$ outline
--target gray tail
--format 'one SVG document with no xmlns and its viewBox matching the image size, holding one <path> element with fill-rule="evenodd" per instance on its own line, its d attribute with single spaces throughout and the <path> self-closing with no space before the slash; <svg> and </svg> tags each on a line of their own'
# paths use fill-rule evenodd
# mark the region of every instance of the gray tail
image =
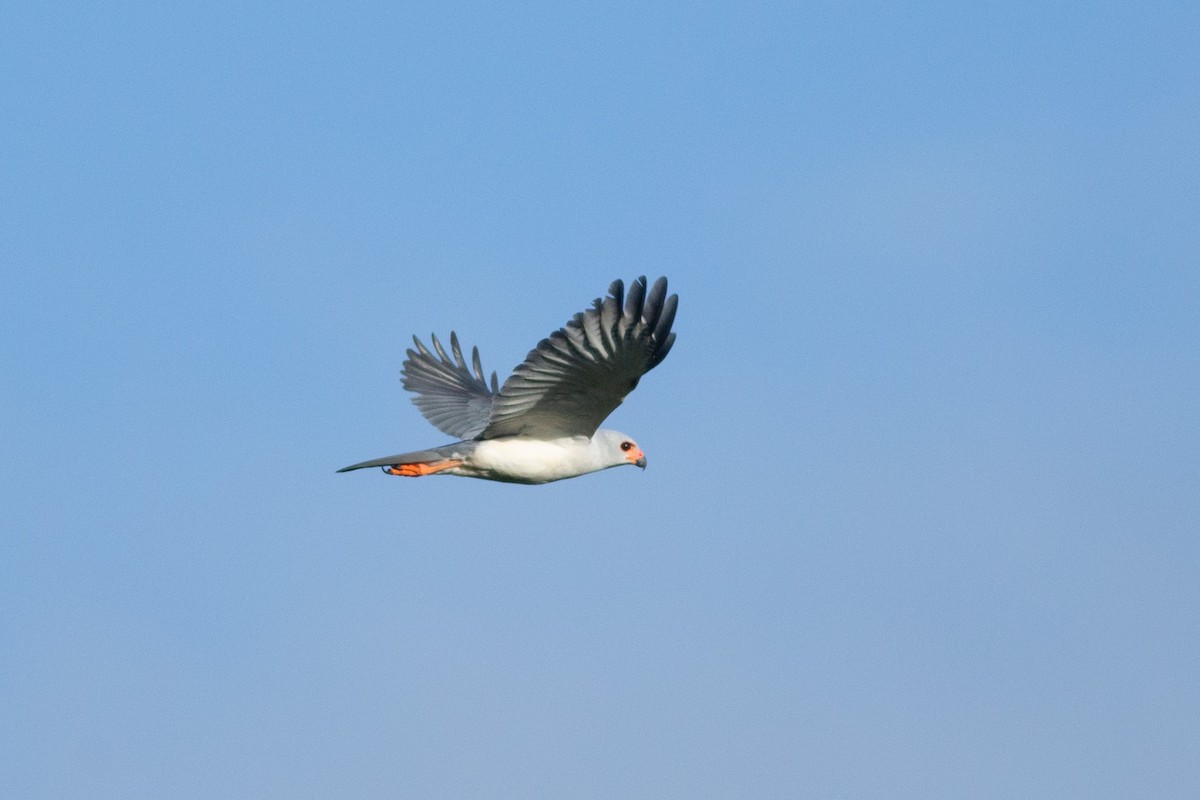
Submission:
<svg viewBox="0 0 1200 800">
<path fill-rule="evenodd" d="M 444 460 L 454 453 L 460 453 L 469 452 L 471 443 L 462 442 L 456 444 L 428 450 L 416 451 L 373 459 L 345 467 L 336 471 L 340 473 L 366 468 L 375 467 L 399 466 L 405 464 L 431 463 Z"/>
</svg>

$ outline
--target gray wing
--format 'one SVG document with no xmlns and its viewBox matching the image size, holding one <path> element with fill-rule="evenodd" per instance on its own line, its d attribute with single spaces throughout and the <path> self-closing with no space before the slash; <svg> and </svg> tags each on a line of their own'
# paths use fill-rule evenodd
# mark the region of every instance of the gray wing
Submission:
<svg viewBox="0 0 1200 800">
<path fill-rule="evenodd" d="M 479 438 L 487 439 L 510 435 L 531 435 L 545 438 L 576 435 L 592 436 L 602 422 L 636 386 L 641 376 L 659 364 L 671 349 L 676 336 L 671 330 L 678 302 L 676 294 L 666 298 L 667 280 L 660 277 L 648 291 L 645 276 L 631 283 L 626 297 L 622 280 L 613 281 L 607 298 L 595 300 L 592 309 L 576 314 L 565 326 L 537 344 L 492 399 L 491 418 Z"/>
<path fill-rule="evenodd" d="M 492 373 L 490 390 L 484 375 L 477 347 L 472 350 L 472 370 L 466 364 L 456 334 L 452 331 L 450 340 L 453 362 L 435 335 L 430 337 L 436 355 L 424 346 L 420 340 L 414 337 L 416 350 L 409 348 L 402 368 L 403 388 L 416 394 L 413 401 L 425 418 L 445 434 L 464 440 L 475 438 L 485 429 L 491 416 L 494 396 L 498 390 L 496 373 Z"/>
</svg>

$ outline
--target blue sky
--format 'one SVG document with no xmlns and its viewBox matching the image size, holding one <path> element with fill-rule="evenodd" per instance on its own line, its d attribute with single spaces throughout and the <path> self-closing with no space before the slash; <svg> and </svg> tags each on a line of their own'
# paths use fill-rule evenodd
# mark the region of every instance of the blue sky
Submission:
<svg viewBox="0 0 1200 800">
<path fill-rule="evenodd" d="M 1192 4 L 709 4 L 191 5 L 19 5 L 0 12 L 0 219 L 3 449 L 0 514 L 0 796 L 32 798 L 345 797 L 1195 797 L 1200 791 L 1200 326 L 1200 14 Z M 620 278 L 666 274 L 681 298 L 676 349 L 609 420 L 644 446 L 651 465 L 541 487 L 333 472 L 363 458 L 444 443 L 402 393 L 397 374 L 411 335 L 456 330 L 503 377 L 536 342 Z"/>
</svg>

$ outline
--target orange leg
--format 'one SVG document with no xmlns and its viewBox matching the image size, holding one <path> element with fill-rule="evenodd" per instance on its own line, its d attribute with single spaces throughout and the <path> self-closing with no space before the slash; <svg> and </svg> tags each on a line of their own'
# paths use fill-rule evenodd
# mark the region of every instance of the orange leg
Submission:
<svg viewBox="0 0 1200 800">
<path fill-rule="evenodd" d="M 419 477 L 433 474 L 463 465 L 461 460 L 448 459 L 444 461 L 429 463 L 420 463 L 402 464 L 385 467 L 384 471 L 392 475 L 407 477 Z"/>
</svg>

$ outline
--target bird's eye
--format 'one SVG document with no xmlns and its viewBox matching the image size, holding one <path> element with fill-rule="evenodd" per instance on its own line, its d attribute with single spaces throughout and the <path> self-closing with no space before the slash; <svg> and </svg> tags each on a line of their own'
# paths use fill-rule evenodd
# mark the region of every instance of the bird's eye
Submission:
<svg viewBox="0 0 1200 800">
<path fill-rule="evenodd" d="M 633 443 L 629 441 L 625 441 L 621 443 L 620 448 L 623 451 L 628 451 L 633 447 Z"/>
</svg>

